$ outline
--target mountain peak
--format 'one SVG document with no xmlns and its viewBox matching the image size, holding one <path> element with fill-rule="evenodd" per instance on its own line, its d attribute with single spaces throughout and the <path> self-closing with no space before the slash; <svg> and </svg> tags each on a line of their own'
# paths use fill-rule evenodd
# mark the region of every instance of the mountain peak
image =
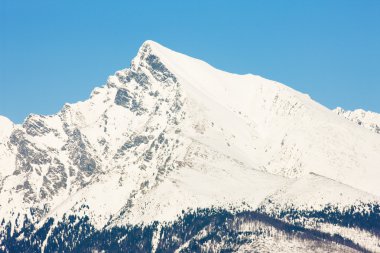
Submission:
<svg viewBox="0 0 380 253">
<path fill-rule="evenodd" d="M 147 60 L 148 59 L 153 55 L 161 60 L 165 54 L 167 54 L 169 50 L 170 49 L 166 48 L 158 43 L 151 40 L 146 40 L 140 47 L 136 56 L 132 61 L 131 66 L 133 69 L 137 69 L 141 64 L 142 62 Z"/>
<path fill-rule="evenodd" d="M 154 41 L 150 40 L 146 40 L 140 47 L 138 51 L 137 57 L 139 56 L 143 56 L 149 54 L 153 54 L 159 57 L 169 53 L 173 51 Z"/>
<path fill-rule="evenodd" d="M 142 45 L 141 47 L 145 47 L 156 48 L 160 48 L 165 47 L 160 44 L 152 40 L 146 40 Z"/>
</svg>

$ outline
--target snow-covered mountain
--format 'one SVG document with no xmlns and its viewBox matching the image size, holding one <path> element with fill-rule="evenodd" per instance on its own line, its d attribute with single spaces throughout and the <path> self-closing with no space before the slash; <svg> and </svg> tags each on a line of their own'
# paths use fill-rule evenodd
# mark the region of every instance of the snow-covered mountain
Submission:
<svg viewBox="0 0 380 253">
<path fill-rule="evenodd" d="M 252 75 L 237 75 L 218 70 L 204 62 L 170 50 L 152 41 L 147 41 L 141 47 L 129 68 L 116 72 L 103 87 L 94 89 L 88 100 L 72 104 L 65 104 L 61 111 L 52 116 L 30 115 L 20 126 L 0 116 L 0 230 L 0 251 L 11 252 L 43 251 L 47 252 L 62 251 L 91 252 L 95 250 L 140 252 L 249 251 L 269 252 L 286 251 L 337 252 L 380 251 L 380 136 L 347 120 L 314 101 L 308 96 L 279 83 Z"/>
</svg>

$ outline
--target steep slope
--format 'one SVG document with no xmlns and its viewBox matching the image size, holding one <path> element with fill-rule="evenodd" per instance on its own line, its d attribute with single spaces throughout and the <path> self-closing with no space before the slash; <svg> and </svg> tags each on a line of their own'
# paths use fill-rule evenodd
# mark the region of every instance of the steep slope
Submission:
<svg viewBox="0 0 380 253">
<path fill-rule="evenodd" d="M 366 111 L 359 109 L 352 111 L 347 111 L 339 107 L 333 110 L 333 111 L 339 115 L 340 115 L 355 123 L 368 129 L 376 133 L 380 133 L 380 114 L 374 113 L 375 112 Z"/>
<path fill-rule="evenodd" d="M 9 246 L 16 238 L 23 243 L 28 239 L 37 244 L 26 246 L 47 249 L 53 245 L 49 238 L 55 233 L 65 236 L 66 223 L 75 226 L 81 224 L 90 231 L 116 228 L 131 225 L 173 222 L 186 212 L 200 208 L 219 208 L 233 212 L 258 209 L 273 217 L 279 208 L 272 208 L 268 200 L 280 196 L 290 205 L 301 203 L 308 210 L 312 210 L 310 184 L 316 189 L 329 185 L 328 191 L 312 195 L 314 200 L 322 209 L 329 205 L 345 208 L 357 207 L 359 199 L 363 205 L 377 205 L 380 194 L 380 155 L 380 136 L 350 122 L 312 100 L 307 96 L 279 83 L 252 75 L 237 75 L 218 70 L 204 62 L 175 52 L 151 41 L 147 41 L 141 47 L 130 68 L 119 71 L 109 78 L 105 86 L 95 89 L 88 100 L 64 106 L 60 112 L 52 116 L 31 115 L 20 125 L 15 125 L 5 118 L 0 118 L 0 217 L 4 244 Z M 73 247 L 77 247 L 84 230 L 73 237 Z M 312 179 L 310 172 L 316 173 L 326 180 Z M 331 193 L 337 188 L 345 197 Z M 293 198 L 297 191 L 304 192 L 299 198 Z M 368 212 L 377 217 L 377 208 Z M 284 194 L 278 195 L 282 189 L 287 189 Z M 371 239 L 371 243 L 376 246 L 376 239 Z"/>
</svg>

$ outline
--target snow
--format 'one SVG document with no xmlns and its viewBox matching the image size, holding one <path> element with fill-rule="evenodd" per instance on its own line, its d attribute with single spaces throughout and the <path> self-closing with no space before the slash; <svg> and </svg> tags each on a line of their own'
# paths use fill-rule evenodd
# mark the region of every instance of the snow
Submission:
<svg viewBox="0 0 380 253">
<path fill-rule="evenodd" d="M 15 127 L 13 123 L 7 118 L 0 115 L 0 180 L 13 172 L 13 168 L 15 161 L 15 154 L 8 148 L 7 143 L 8 140 L 11 134 Z"/>
<path fill-rule="evenodd" d="M 285 210 L 290 207 L 302 210 L 323 210 L 327 205 L 336 206 L 342 210 L 353 205 L 358 205 L 362 203 L 380 203 L 380 197 L 361 191 L 352 187 L 316 174 L 311 173 L 287 182 L 283 187 L 278 189 L 274 194 L 267 197 L 266 201 L 262 203 L 262 207 L 269 209 L 273 207 Z M 267 203 L 268 200 L 271 203 Z"/>
<path fill-rule="evenodd" d="M 369 111 L 365 111 L 361 109 L 359 109 L 352 111 L 347 111 L 339 107 L 333 110 L 333 111 L 338 114 L 355 123 L 376 133 L 380 133 L 380 114 L 373 112 Z"/>
<path fill-rule="evenodd" d="M 14 127 L 14 124 L 9 119 L 5 117 L 0 115 L 0 142 L 2 145 L 6 138 L 8 138 L 12 131 Z"/>
<path fill-rule="evenodd" d="M 130 216 L 126 217 L 128 222 L 134 224 L 142 221 L 149 223 L 155 220 L 162 221 L 170 221 L 179 216 L 182 210 L 189 210 L 197 208 L 206 208 L 211 206 L 228 208 L 230 206 L 237 208 L 247 208 L 242 203 L 254 209 L 267 195 L 275 191 L 279 185 L 282 185 L 286 180 L 280 177 L 273 176 L 259 171 L 237 165 L 221 163 L 215 160 L 213 164 L 192 164 L 192 166 L 186 166 L 172 174 L 167 178 L 157 187 L 137 201 L 136 205 L 132 208 Z"/>
<path fill-rule="evenodd" d="M 372 234 L 364 230 L 359 229 L 354 227 L 348 228 L 338 226 L 326 223 L 327 224 L 324 224 L 320 225 L 319 230 L 327 233 L 334 234 L 338 234 L 345 238 L 352 240 L 353 242 L 363 246 L 363 248 L 364 248 L 372 252 L 379 252 L 380 250 L 380 237 L 374 234 Z"/>
</svg>

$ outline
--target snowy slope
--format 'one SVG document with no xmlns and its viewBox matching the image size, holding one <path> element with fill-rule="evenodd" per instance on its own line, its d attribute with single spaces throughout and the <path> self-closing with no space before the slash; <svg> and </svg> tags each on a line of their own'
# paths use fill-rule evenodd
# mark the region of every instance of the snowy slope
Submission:
<svg viewBox="0 0 380 253">
<path fill-rule="evenodd" d="M 338 205 L 342 209 L 348 206 L 354 205 L 358 205 L 362 203 L 377 203 L 380 199 L 379 197 L 373 195 L 356 189 L 349 186 L 313 173 L 312 173 L 290 181 L 273 194 L 267 197 L 264 203 L 262 203 L 263 208 L 272 208 L 272 205 L 276 205 L 276 208 L 284 209 L 285 210 L 294 207 L 298 209 L 309 210 L 321 210 L 328 205 Z M 270 204 L 265 202 L 270 202 Z"/>
<path fill-rule="evenodd" d="M 218 70 L 204 62 L 170 50 L 152 41 L 147 41 L 141 47 L 129 68 L 116 72 L 103 87 L 95 88 L 88 100 L 64 105 L 61 111 L 52 116 L 31 115 L 20 125 L 15 125 L 5 118 L 0 116 L 0 218 L 11 224 L 12 233 L 23 228 L 23 220 L 29 220 L 40 229 L 53 217 L 56 225 L 64 216 L 73 215 L 89 218 L 89 222 L 97 229 L 133 224 L 174 221 L 185 210 L 216 207 L 232 210 L 256 209 L 268 200 L 281 199 L 287 204 L 309 209 L 316 206 L 324 207 L 330 204 L 342 207 L 356 206 L 358 202 L 378 203 L 380 192 L 380 136 L 354 124 L 314 101 L 308 96 L 279 83 L 253 75 L 237 75 Z M 325 189 L 319 192 L 310 190 Z M 339 195 L 333 189 L 339 189 Z M 274 212 L 279 209 L 269 208 Z"/>
<path fill-rule="evenodd" d="M 333 111 L 339 115 L 340 115 L 355 123 L 368 129 L 376 133 L 380 133 L 380 114 L 368 111 L 365 111 L 361 109 L 359 109 L 352 111 L 348 111 L 339 107 L 333 110 Z"/>
<path fill-rule="evenodd" d="M 367 249 L 374 252 L 380 252 L 380 234 L 374 235 L 363 229 L 353 226 L 344 226 L 344 224 L 329 219 L 329 215 L 338 215 L 336 214 L 355 216 L 366 216 L 371 213 L 375 207 L 380 205 L 380 198 L 371 194 L 357 190 L 349 186 L 327 178 L 312 173 L 290 181 L 274 193 L 268 196 L 260 205 L 261 211 L 275 217 L 283 220 L 292 224 L 303 223 L 304 227 L 318 230 L 323 232 L 327 232 L 339 234 L 349 239 Z"/>
</svg>

